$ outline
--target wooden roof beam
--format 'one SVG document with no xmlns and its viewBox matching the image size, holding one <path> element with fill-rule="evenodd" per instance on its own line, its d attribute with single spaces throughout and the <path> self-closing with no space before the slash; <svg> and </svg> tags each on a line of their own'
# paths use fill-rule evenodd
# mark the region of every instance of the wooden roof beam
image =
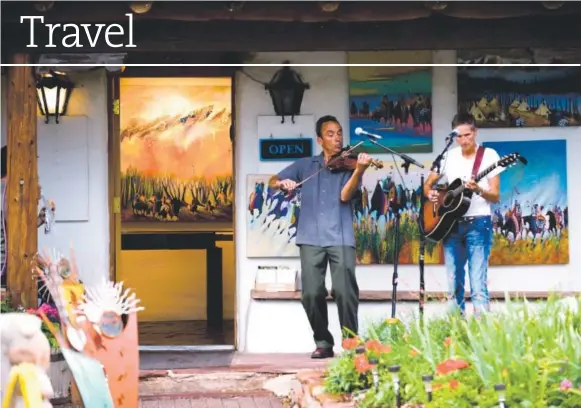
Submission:
<svg viewBox="0 0 581 408">
<path fill-rule="evenodd" d="M 581 25 L 576 15 L 565 16 L 518 18 L 495 20 L 459 20 L 442 16 L 403 22 L 373 23 L 275 23 L 228 22 L 226 28 L 224 22 L 191 23 L 183 22 L 143 22 L 134 26 L 134 38 L 135 48 L 116 48 L 114 52 L 142 53 L 253 52 L 378 50 L 466 49 L 527 47 L 550 48 L 580 47 Z M 27 29 L 19 25 L 5 25 L 1 26 L 3 38 L 11 38 L 12 42 L 3 42 L 3 54 L 33 50 L 26 47 L 29 35 Z M 64 53 L 109 52 L 113 51 L 104 41 L 100 41 L 95 48 L 88 47 L 88 40 L 84 38 L 84 48 L 63 48 L 60 39 L 55 37 L 56 48 L 35 48 L 36 53 Z M 47 30 L 36 30 L 36 44 L 47 44 Z"/>
<path fill-rule="evenodd" d="M 457 1 L 437 2 L 441 4 L 445 3 L 445 7 L 433 7 L 430 1 L 421 2 L 391 1 L 387 2 L 367 1 L 342 1 L 336 11 L 324 12 L 317 2 L 247 2 L 241 7 L 232 8 L 228 6 L 229 2 L 212 1 L 186 2 L 161 1 L 154 3 L 149 11 L 134 16 L 136 21 L 162 20 L 202 22 L 207 21 L 266 21 L 289 22 L 363 22 L 408 21 L 439 15 L 464 19 L 496 19 L 531 16 L 558 16 L 576 14 L 581 15 L 581 2 L 566 2 L 559 8 L 549 9 L 537 1 L 489 2 Z M 2 2 L 2 23 L 19 23 L 21 15 L 43 15 L 48 23 L 108 23 L 125 21 L 125 13 L 131 13 L 130 2 L 73 2 L 57 1 L 48 11 L 41 13 L 35 9 L 33 2 L 13 2 Z"/>
</svg>

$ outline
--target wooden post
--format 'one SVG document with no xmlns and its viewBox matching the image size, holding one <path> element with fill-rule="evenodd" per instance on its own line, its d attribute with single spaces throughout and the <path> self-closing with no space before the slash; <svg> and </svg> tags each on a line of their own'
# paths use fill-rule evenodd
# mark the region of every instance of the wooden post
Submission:
<svg viewBox="0 0 581 408">
<path fill-rule="evenodd" d="M 37 307 L 37 283 L 32 274 L 31 262 L 37 251 L 37 208 L 40 193 L 38 179 L 37 154 L 37 113 L 36 84 L 33 67 L 29 66 L 8 67 L 8 79 L 6 99 L 7 109 L 7 185 L 6 189 L 7 273 L 7 287 L 13 306 Z M 31 64 L 31 56 L 27 54 L 16 54 L 11 56 L 11 64 Z"/>
</svg>

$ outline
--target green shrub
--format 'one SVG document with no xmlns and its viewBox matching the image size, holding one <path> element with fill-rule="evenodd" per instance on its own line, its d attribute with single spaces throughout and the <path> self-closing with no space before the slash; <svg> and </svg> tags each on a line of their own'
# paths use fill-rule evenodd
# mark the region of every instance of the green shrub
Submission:
<svg viewBox="0 0 581 408">
<path fill-rule="evenodd" d="M 499 394 L 494 387 L 501 384 L 505 387 L 504 396 L 509 407 L 581 407 L 581 298 L 570 298 L 568 303 L 555 297 L 533 304 L 524 299 L 512 300 L 507 297 L 504 311 L 485 314 L 478 319 L 449 316 L 424 321 L 416 319 L 407 324 L 393 318 L 372 325 L 364 337 L 343 340 L 344 351 L 327 369 L 325 381 L 327 393 L 347 395 L 359 400 L 360 407 L 396 407 L 396 394 L 390 367 L 399 366 L 399 392 L 402 405 L 433 407 L 498 407 Z M 431 374 L 432 398 L 429 402 L 423 377 Z M 374 373 L 379 380 L 374 383 Z"/>
</svg>

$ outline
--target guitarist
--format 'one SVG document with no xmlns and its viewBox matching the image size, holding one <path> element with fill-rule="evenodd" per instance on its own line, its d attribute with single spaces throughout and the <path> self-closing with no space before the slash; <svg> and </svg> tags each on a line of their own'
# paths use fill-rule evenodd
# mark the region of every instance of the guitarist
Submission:
<svg viewBox="0 0 581 408">
<path fill-rule="evenodd" d="M 487 281 L 488 262 L 492 244 L 492 236 L 491 203 L 498 203 L 500 187 L 499 174 L 501 170 L 496 169 L 477 183 L 473 180 L 478 171 L 493 164 L 501 158 L 496 151 L 479 145 L 476 140 L 477 130 L 473 115 L 462 113 L 455 116 L 452 123 L 458 146 L 451 149 L 443 156 L 440 174 L 433 168 L 423 187 L 424 195 L 431 201 L 437 202 L 439 194 L 433 187 L 438 181 L 445 178 L 449 183 L 458 178 L 465 181 L 465 187 L 474 192 L 468 211 L 454 226 L 447 237 L 443 240 L 445 261 L 448 279 L 449 300 L 453 310 L 459 310 L 464 316 L 465 310 L 465 267 L 467 262 L 471 293 L 471 298 L 476 316 L 489 309 L 489 301 Z"/>
</svg>

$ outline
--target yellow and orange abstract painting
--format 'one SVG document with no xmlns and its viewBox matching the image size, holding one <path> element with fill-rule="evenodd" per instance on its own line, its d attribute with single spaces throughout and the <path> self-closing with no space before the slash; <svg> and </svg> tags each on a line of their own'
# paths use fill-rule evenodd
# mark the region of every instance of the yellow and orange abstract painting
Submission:
<svg viewBox="0 0 581 408">
<path fill-rule="evenodd" d="M 233 158 L 230 134 L 232 110 L 232 78 L 121 78 L 120 83 L 120 118 L 121 210 L 123 223 L 147 222 L 232 223 L 233 195 Z"/>
</svg>

